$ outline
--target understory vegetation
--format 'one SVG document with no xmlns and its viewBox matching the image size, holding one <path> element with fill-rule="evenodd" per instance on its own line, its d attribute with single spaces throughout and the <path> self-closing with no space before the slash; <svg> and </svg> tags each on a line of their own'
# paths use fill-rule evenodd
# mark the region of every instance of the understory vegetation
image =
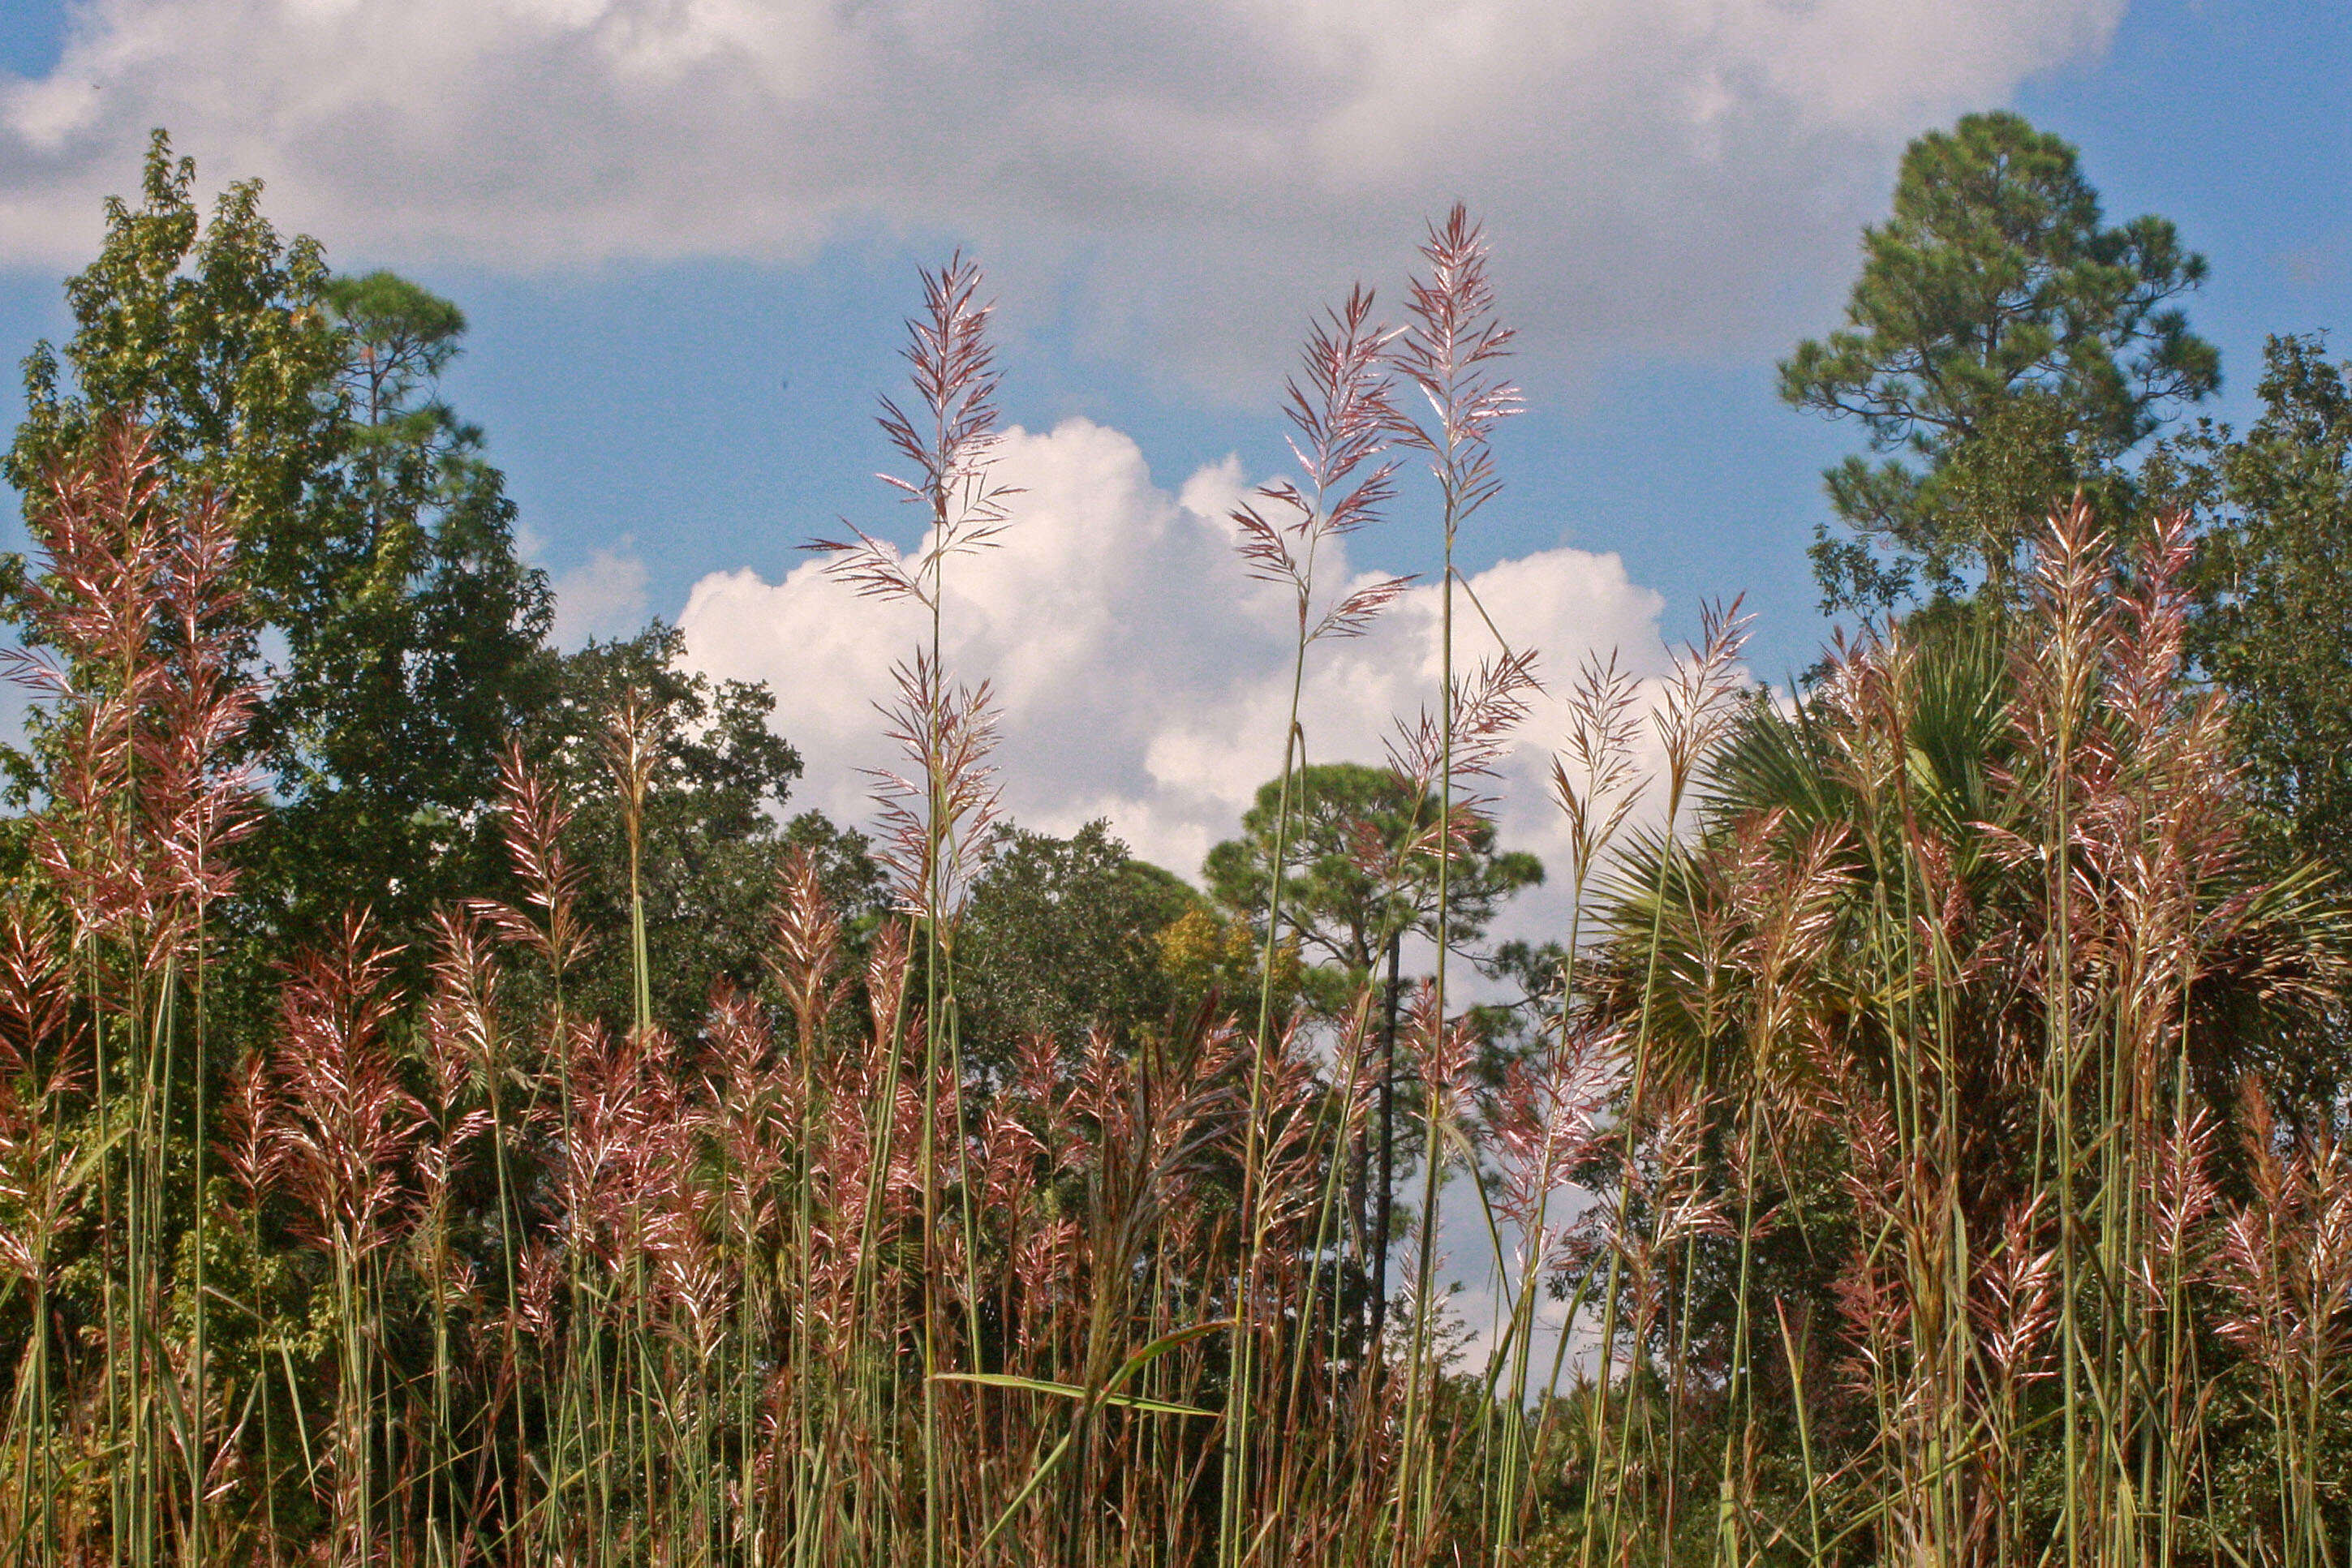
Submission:
<svg viewBox="0 0 2352 1568">
<path fill-rule="evenodd" d="M 2202 396 L 2219 371 L 2160 304 L 2202 274 L 2144 219 L 2041 307 L 2055 321 L 2133 269 L 2163 285 L 2114 315 L 2113 356 L 1987 352 L 1971 416 L 1832 494 L 1876 531 L 1819 547 L 1826 591 L 1878 608 L 1790 695 L 1748 682 L 1738 606 L 1712 608 L 1662 675 L 1501 644 L 1455 556 L 1501 482 L 1490 438 L 1518 406 L 1481 233 L 1460 208 L 1432 227 L 1393 327 L 1360 289 L 1314 325 L 1286 393 L 1297 464 L 1231 519 L 1244 567 L 1296 607 L 1292 699 L 1257 804 L 1192 884 L 1131 858 L 1101 824 L 1060 840 L 1000 820 L 987 672 L 949 666 L 950 580 L 1021 517 L 993 467 L 999 382 L 980 272 L 961 257 L 929 274 L 882 429 L 925 533 L 913 551 L 861 533 L 822 546 L 845 580 L 925 613 L 882 721 L 905 760 L 878 782 L 870 835 L 782 808 L 802 760 L 769 729 L 772 695 L 692 674 L 674 632 L 550 653 L 545 585 L 515 563 L 501 481 L 433 385 L 463 318 L 389 274 L 349 283 L 269 233 L 243 187 L 203 234 L 159 137 L 144 208 L 113 207 L 107 260 L 74 283 L 86 337 L 29 362 L 34 411 L 10 460 L 35 549 L 5 586 L 34 695 L 0 899 L 0 1553 L 23 1563 L 632 1564 L 2352 1564 L 2352 1157 L 2345 1073 L 2352 914 L 2336 873 L 2342 626 L 2292 638 L 2247 591 L 2317 593 L 2347 501 L 2344 383 L 2309 340 L 2273 343 L 2269 422 L 2244 444 L 2209 425 L 2123 471 L 2159 398 Z M 1333 641 L 1364 632 L 1407 585 L 1333 574 L 1337 539 L 1375 524 L 1425 528 L 1439 571 L 1439 679 L 1378 764 L 1309 763 L 1298 694 Z M 1549 869 L 1497 842 L 1492 792 L 1513 747 L 1545 745 L 1570 853 Z M 1863 396 L 1880 350 L 1857 329 L 1784 367 L 1796 402 Z M 1574 914 L 1548 945 L 1487 943 L 1499 909 L 1548 873 Z M 1906 180 L 1999 139 L 2032 136 L 2014 117 L 1971 117 Z M 180 367 L 125 338 L 164 317 L 213 324 Z M 2058 363 L 2092 367 L 2097 441 L 2068 430 Z M 1525 733 L 1538 688 L 1567 698 L 1565 734 Z M 1873 256 L 1925 244 L 1920 193 Z"/>
</svg>

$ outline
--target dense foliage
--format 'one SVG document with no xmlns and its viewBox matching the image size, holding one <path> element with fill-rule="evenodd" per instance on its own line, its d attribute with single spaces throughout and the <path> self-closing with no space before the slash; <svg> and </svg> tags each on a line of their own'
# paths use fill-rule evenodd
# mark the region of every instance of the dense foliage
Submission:
<svg viewBox="0 0 2352 1568">
<path fill-rule="evenodd" d="M 110 200 L 100 256 L 66 286 L 77 329 L 61 351 L 39 343 L 25 362 L 27 413 L 4 463 L 29 513 L 38 513 L 61 471 L 83 461 L 116 419 L 137 417 L 165 494 L 184 505 L 214 494 L 227 509 L 238 545 L 229 566 L 243 610 L 226 645 L 236 677 L 261 683 L 236 755 L 268 770 L 275 807 L 261 819 L 236 917 L 264 946 L 318 939 L 354 904 L 368 904 L 403 936 L 419 932 L 431 907 L 478 889 L 500 861 L 487 811 L 506 737 L 544 695 L 539 648 L 551 612 L 545 581 L 513 555 L 514 510 L 478 432 L 437 396 L 436 374 L 457 350 L 465 321 L 454 306 L 389 275 L 337 279 L 313 240 L 284 241 L 260 212 L 257 183 L 234 185 L 205 222 L 193 199 L 194 168 L 158 135 L 147 157 L 139 205 Z"/>
<path fill-rule="evenodd" d="M 2192 650 L 2206 673 L 2231 695 L 2233 725 L 2256 797 L 2297 847 L 2352 873 L 2352 585 L 2341 565 L 2352 550 L 2352 391 L 2345 367 L 2328 362 L 2320 337 L 2270 339 L 2258 390 L 2263 412 L 2242 439 L 2208 423 L 2181 438 L 2165 454 L 2164 480 L 2178 500 L 2194 507 L 2203 521 L 2198 580 L 2205 604 L 2193 630 Z"/>
</svg>

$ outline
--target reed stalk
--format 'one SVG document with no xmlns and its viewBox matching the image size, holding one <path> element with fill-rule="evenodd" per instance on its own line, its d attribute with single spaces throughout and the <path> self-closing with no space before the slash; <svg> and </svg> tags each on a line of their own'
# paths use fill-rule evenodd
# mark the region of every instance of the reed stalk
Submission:
<svg viewBox="0 0 2352 1568">
<path fill-rule="evenodd" d="M 1568 937 L 1531 1051 L 1480 1082 L 1481 1013 L 1463 1007 L 1460 867 L 1534 701 L 1533 653 L 1502 641 L 1457 553 L 1496 479 L 1487 436 L 1512 407 L 1479 233 L 1459 211 L 1432 231 L 1400 336 L 1360 290 L 1314 324 L 1288 394 L 1300 473 L 1259 488 L 1234 519 L 1248 570 L 1283 588 L 1294 632 L 1272 849 L 1237 1009 L 1213 991 L 1161 1021 L 1029 1040 L 986 1076 L 966 1059 L 958 924 L 994 800 L 987 693 L 951 681 L 947 558 L 986 546 L 1006 517 L 979 276 L 961 260 L 925 279 L 911 399 L 883 414 L 929 532 L 912 556 L 860 535 L 835 564 L 855 585 L 924 611 L 889 725 L 908 762 L 879 789 L 895 913 L 846 926 L 813 852 L 782 856 L 765 991 L 720 990 L 698 1020 L 664 1004 L 653 837 L 673 743 L 635 693 L 612 716 L 606 758 L 627 883 L 627 1002 L 594 1018 L 574 979 L 589 940 L 568 800 L 511 751 L 499 803 L 517 895 L 439 914 L 412 966 L 360 915 L 259 984 L 226 967 L 241 840 L 264 810 L 235 760 L 247 706 L 228 506 L 170 496 L 136 427 L 109 431 L 29 510 L 41 559 L 26 588 L 40 779 L 23 878 L 0 897 L 0 1552 L 41 1568 L 248 1560 L 415 1568 L 750 1568 L 752 1563 L 1712 1563 L 1965 1568 L 2340 1568 L 2352 1528 L 2352 1134 L 2340 1097 L 2281 1083 L 2343 1016 L 2352 921 L 2318 872 L 2272 859 L 2235 784 L 2225 711 L 2185 668 L 2187 525 L 2166 518 L 2124 559 L 2079 506 L 2054 520 L 2023 610 L 1964 636 L 1929 621 L 1865 635 L 1785 704 L 1743 692 L 1738 608 L 1718 609 L 1654 686 L 1595 659 L 1578 676 L 1552 786 L 1570 833 Z M 1439 692 L 1390 750 L 1421 815 L 1356 857 L 1386 922 L 1341 1019 L 1287 1009 L 1311 661 L 1404 591 L 1394 578 L 1332 589 L 1347 536 L 1390 503 L 1397 445 L 1426 456 L 1437 484 Z M 1409 1316 L 1388 1333 L 1386 1193 L 1370 1216 L 1373 1135 L 1404 1073 L 1422 1129 Z M 1485 1362 L 1465 1364 L 1437 1287 L 1441 1198 L 1467 1174 L 1496 1272 Z M 1433 971 L 1409 983 L 1402 938 L 1434 883 Z M 226 999 L 248 984 L 277 1007 L 250 1027 Z M 1635 763 L 1646 723 L 1663 757 L 1654 789 Z"/>
</svg>

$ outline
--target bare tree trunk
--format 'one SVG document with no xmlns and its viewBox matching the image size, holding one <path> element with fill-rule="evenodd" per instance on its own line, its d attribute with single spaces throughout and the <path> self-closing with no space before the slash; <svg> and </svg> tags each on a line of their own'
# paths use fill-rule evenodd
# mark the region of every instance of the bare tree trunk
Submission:
<svg viewBox="0 0 2352 1568">
<path fill-rule="evenodd" d="M 1393 1183 L 1393 1102 L 1395 1054 L 1398 1028 L 1402 932 L 1390 936 L 1380 1100 L 1380 1171 L 1378 1201 L 1373 1218 L 1372 1281 L 1369 1354 L 1376 1354 L 1384 1331 Z"/>
</svg>

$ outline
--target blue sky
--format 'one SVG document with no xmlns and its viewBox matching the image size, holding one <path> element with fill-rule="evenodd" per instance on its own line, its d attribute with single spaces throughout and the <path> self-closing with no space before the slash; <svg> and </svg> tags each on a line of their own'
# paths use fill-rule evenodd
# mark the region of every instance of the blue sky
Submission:
<svg viewBox="0 0 2352 1568">
<path fill-rule="evenodd" d="M 1129 499 L 1099 529 L 1141 528 L 1166 547 L 1119 549 L 1133 600 L 1055 612 L 1126 622 L 1166 598 L 1246 599 L 1236 580 L 1166 531 L 1188 480 L 1202 506 L 1282 459 L 1273 401 L 1297 326 L 1353 275 L 1397 294 L 1419 218 L 1458 194 L 1491 216 L 1505 309 L 1525 320 L 1528 409 L 1503 442 L 1507 491 L 1465 542 L 1471 569 L 1540 557 L 1520 586 L 1546 635 L 1572 648 L 1687 633 L 1701 596 L 1748 594 L 1759 675 L 1801 668 L 1822 636 L 1803 549 L 1822 512 L 1817 474 L 1855 438 L 1779 404 L 1772 363 L 1795 340 L 1835 326 L 1863 223 L 1882 214 L 1902 142 L 1969 108 L 2009 106 L 2075 141 L 2113 218 L 2161 212 L 2212 265 L 2191 321 L 2223 350 L 2222 417 L 2246 417 L 2264 334 L 2343 326 L 2352 281 L 2352 9 L 2231 0 L 2016 0 L 1639 5 L 1622 0 L 1361 9 L 1368 21 L 1321 32 L 1244 0 L 1194 9 L 1139 0 L 1078 15 L 1057 4 L 893 4 L 897 31 L 851 33 L 813 4 L 417 0 L 414 32 L 391 0 L 299 8 L 288 0 L 16 0 L 0 20 L 0 353 L 64 329 L 58 280 L 94 244 L 98 193 L 131 186 L 144 126 L 169 124 L 207 187 L 257 173 L 282 224 L 318 234 L 342 267 L 394 267 L 458 299 L 472 324 L 447 392 L 507 470 L 533 556 L 569 590 L 571 635 L 683 612 L 698 582 L 710 589 L 689 627 L 709 668 L 777 680 L 787 733 L 833 736 L 851 721 L 809 696 L 795 660 L 843 609 L 784 584 L 802 541 L 847 517 L 911 541 L 871 474 L 886 458 L 871 422 L 921 264 L 970 246 L 1002 293 L 1007 415 L 1040 438 L 1020 455 L 1051 494 L 1072 462 Z M 1248 784 L 1249 767 L 1193 755 L 1205 741 L 1139 723 L 1119 767 L 1062 789 L 1071 759 L 1044 741 L 1007 761 L 1017 803 L 1049 821 L 1107 810 L 1142 843 L 1179 863 Z M 1017 633 L 1023 590 L 1005 583 L 1004 622 L 970 648 L 1005 663 L 1013 747 L 1053 727 L 1040 653 Z M 1264 630 L 1186 612 L 1146 644 L 1093 642 L 1096 658 L 1150 662 Z M 1355 545 L 1355 565 L 1426 571 L 1426 529 L 1405 520 Z M 1204 664 L 1191 696 L 1249 706 L 1255 686 Z M 1335 719 L 1332 749 L 1363 749 L 1375 731 Z M 1067 491 L 1069 538 L 1091 527 L 1084 489 Z M 1149 706 L 1162 685 L 1149 667 L 1118 702 Z M 813 777 L 857 747 L 813 743 Z M 872 641 L 842 645 L 840 660 L 887 664 Z M 1560 548 L 1622 558 L 1622 579 Z M 1101 439 L 1044 437 L 1074 416 Z"/>
</svg>

